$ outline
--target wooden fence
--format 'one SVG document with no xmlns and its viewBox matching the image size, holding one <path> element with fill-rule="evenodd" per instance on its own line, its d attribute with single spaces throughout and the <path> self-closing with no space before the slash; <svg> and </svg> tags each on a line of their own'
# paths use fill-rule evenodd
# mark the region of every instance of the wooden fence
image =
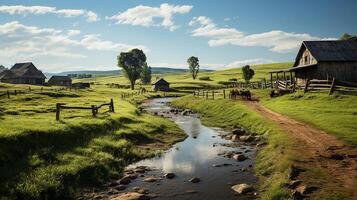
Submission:
<svg viewBox="0 0 357 200">
<path fill-rule="evenodd" d="M 92 115 L 94 118 L 98 114 L 98 110 L 105 106 L 109 106 L 109 112 L 115 112 L 114 109 L 114 103 L 112 98 L 109 103 L 105 103 L 98 106 L 92 105 L 90 107 L 72 106 L 66 106 L 65 104 L 61 103 L 57 103 L 56 106 L 56 120 L 59 121 L 60 119 L 61 110 L 65 109 L 69 109 L 86 110 L 90 110 L 92 111 Z"/>
<path fill-rule="evenodd" d="M 250 100 L 251 98 L 251 94 L 249 90 L 242 90 L 234 89 L 228 90 L 224 89 L 222 90 L 200 90 L 194 91 L 193 96 L 195 97 L 208 99 L 212 99 L 214 100 L 215 98 L 232 99 L 236 100 L 239 97 L 246 98 L 244 99 Z"/>
<path fill-rule="evenodd" d="M 39 92 L 50 91 L 58 92 L 59 91 L 68 90 L 70 91 L 75 90 L 77 89 L 67 88 L 43 88 L 43 87 L 36 89 L 34 89 L 30 87 L 29 86 L 28 90 L 23 90 L 25 89 L 19 90 L 15 90 L 17 89 L 11 90 L 4 90 L 0 91 L 0 97 L 4 97 L 11 98 L 9 97 L 14 96 L 22 94 L 26 94 Z"/>
<path fill-rule="evenodd" d="M 324 92 L 329 94 L 330 95 L 334 93 L 334 92 L 338 92 L 344 94 L 352 94 L 356 95 L 357 93 L 357 84 L 338 81 L 333 78 L 332 80 L 307 80 L 304 88 L 304 92 L 309 92 L 307 91 L 314 92 Z"/>
<path fill-rule="evenodd" d="M 121 99 L 126 99 L 130 97 L 134 97 L 136 95 L 145 94 L 149 92 L 148 90 L 147 92 L 147 90 L 143 88 L 144 89 L 140 89 L 140 90 L 135 92 L 131 92 L 121 93 Z"/>
</svg>

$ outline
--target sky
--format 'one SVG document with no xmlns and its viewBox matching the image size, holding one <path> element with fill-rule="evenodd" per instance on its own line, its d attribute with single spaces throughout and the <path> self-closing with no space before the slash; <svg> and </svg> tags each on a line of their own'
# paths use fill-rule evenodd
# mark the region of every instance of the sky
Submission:
<svg viewBox="0 0 357 200">
<path fill-rule="evenodd" d="M 199 0 L 180 0 L 170 1 L 154 0 L 150 1 L 126 0 L 87 1 L 81 0 L 36 1 L 0 0 L 0 63 L 6 67 L 11 67 L 17 62 L 32 62 L 40 69 L 45 72 L 55 72 L 79 70 L 110 70 L 117 69 L 117 57 L 120 53 L 136 48 L 142 49 L 147 56 L 147 61 L 150 66 L 157 67 L 187 68 L 187 57 L 195 56 L 199 58 L 201 68 L 212 69 L 222 69 L 240 67 L 246 64 L 256 64 L 293 61 L 301 42 L 305 40 L 331 40 L 339 38 L 343 33 L 357 34 L 357 0 L 302 0 L 298 1 L 280 0 Z"/>
</svg>

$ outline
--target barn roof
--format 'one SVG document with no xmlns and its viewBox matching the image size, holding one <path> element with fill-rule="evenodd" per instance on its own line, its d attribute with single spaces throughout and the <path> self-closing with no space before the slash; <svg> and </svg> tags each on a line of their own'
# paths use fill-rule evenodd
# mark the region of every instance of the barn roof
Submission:
<svg viewBox="0 0 357 200">
<path fill-rule="evenodd" d="M 162 85 L 169 85 L 169 83 L 165 80 L 162 78 L 158 79 L 155 83 L 154 81 L 153 85 L 159 85 L 157 84 Z"/>
<path fill-rule="evenodd" d="M 305 48 L 306 48 L 310 51 L 314 58 L 318 61 L 357 61 L 357 41 L 347 40 L 335 40 L 333 41 L 304 41 L 301 46 L 296 58 L 294 66 L 297 66 L 299 62 L 299 58 L 300 58 Z"/>
<path fill-rule="evenodd" d="M 72 81 L 70 77 L 68 76 L 60 76 L 54 75 L 56 76 L 52 76 L 49 80 L 49 82 L 54 81 Z"/>
<path fill-rule="evenodd" d="M 30 62 L 28 63 L 17 63 L 9 70 L 4 71 L 1 78 L 20 78 L 24 77 L 29 78 L 46 78 L 44 74 L 33 65 L 34 64 Z"/>
</svg>

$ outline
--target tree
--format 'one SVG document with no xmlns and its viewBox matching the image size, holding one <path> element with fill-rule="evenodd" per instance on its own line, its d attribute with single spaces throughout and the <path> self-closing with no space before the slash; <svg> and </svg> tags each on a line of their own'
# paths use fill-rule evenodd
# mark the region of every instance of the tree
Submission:
<svg viewBox="0 0 357 200">
<path fill-rule="evenodd" d="M 149 84 L 151 83 L 151 79 L 152 75 L 151 77 L 152 72 L 151 71 L 151 67 L 149 66 L 145 63 L 142 70 L 141 75 L 141 82 L 144 84 Z"/>
<path fill-rule="evenodd" d="M 192 75 L 192 78 L 195 79 L 196 79 L 197 75 L 199 71 L 199 59 L 197 57 L 191 56 L 192 57 L 188 58 L 187 62 L 189 66 L 189 71 Z"/>
<path fill-rule="evenodd" d="M 255 73 L 253 69 L 251 69 L 249 65 L 245 65 L 243 68 L 242 66 L 243 78 L 246 82 L 247 83 L 249 83 L 250 79 L 252 79 Z"/>
<path fill-rule="evenodd" d="M 124 75 L 129 79 L 131 85 L 131 89 L 134 90 L 134 88 L 136 80 L 140 78 L 140 75 L 143 68 L 144 64 L 146 64 L 146 56 L 142 50 L 136 49 L 132 49 L 131 51 L 127 52 L 121 52 L 119 56 L 117 57 L 118 63 L 118 67 L 122 67 Z"/>
<path fill-rule="evenodd" d="M 350 40 L 357 41 L 357 35 L 351 35 L 347 33 L 345 33 L 341 36 L 340 40 Z"/>
</svg>

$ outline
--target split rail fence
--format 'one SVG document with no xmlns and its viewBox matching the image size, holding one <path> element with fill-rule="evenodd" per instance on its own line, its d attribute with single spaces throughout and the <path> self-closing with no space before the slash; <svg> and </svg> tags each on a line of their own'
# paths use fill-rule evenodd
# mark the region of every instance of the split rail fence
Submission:
<svg viewBox="0 0 357 200">
<path fill-rule="evenodd" d="M 36 93 L 36 92 L 53 91 L 55 92 L 67 90 L 71 91 L 76 89 L 68 88 L 44 88 L 42 87 L 38 89 L 34 89 L 30 87 L 29 86 L 28 90 L 20 89 L 22 90 L 15 90 L 17 89 L 11 90 L 4 90 L 0 91 L 0 97 L 6 97 L 10 99 L 12 97 L 10 96 L 15 96 L 23 94 Z"/>
<path fill-rule="evenodd" d="M 98 113 L 98 110 L 105 106 L 109 106 L 109 112 L 115 112 L 114 109 L 114 103 L 112 98 L 109 103 L 105 103 L 98 106 L 94 105 L 89 106 L 91 107 L 72 106 L 66 106 L 65 104 L 61 103 L 57 103 L 56 106 L 56 120 L 59 121 L 60 119 L 61 110 L 67 109 L 84 110 L 91 110 L 93 118 L 94 117 L 96 117 Z"/>
<path fill-rule="evenodd" d="M 357 84 L 338 81 L 334 79 L 330 80 L 316 80 L 312 79 L 314 80 L 307 80 L 304 88 L 304 92 L 309 92 L 307 91 L 314 92 L 325 92 L 329 94 L 330 95 L 334 93 L 334 92 L 338 92 L 344 94 L 352 94 L 357 95 Z"/>
</svg>

